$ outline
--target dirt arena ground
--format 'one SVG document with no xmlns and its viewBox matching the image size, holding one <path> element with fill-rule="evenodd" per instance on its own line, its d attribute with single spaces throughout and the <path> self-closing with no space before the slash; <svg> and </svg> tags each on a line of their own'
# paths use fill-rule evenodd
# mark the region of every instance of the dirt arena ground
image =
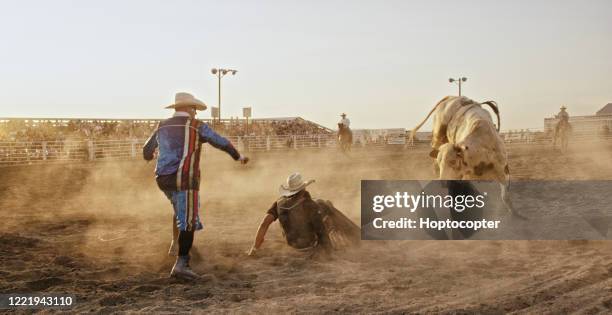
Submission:
<svg viewBox="0 0 612 315">
<path fill-rule="evenodd" d="M 154 313 L 208 312 L 255 313 L 461 313 L 587 313 L 612 313 L 612 241 L 366 241 L 360 248 L 336 254 L 330 258 L 308 258 L 284 245 L 278 223 L 273 224 L 260 255 L 254 259 L 246 256 L 259 222 L 267 209 L 277 197 L 277 188 L 291 172 L 297 171 L 318 181 L 309 188 L 314 197 L 332 200 L 337 207 L 358 223 L 360 179 L 433 179 L 431 163 L 426 151 L 382 150 L 371 151 L 355 150 L 349 159 L 333 151 L 268 153 L 252 155 L 252 163 L 244 167 L 209 147 L 202 162 L 202 190 L 204 230 L 196 234 L 193 268 L 206 277 L 194 283 L 168 278 L 174 260 L 166 254 L 171 238 L 171 206 L 155 184 L 153 176 L 154 164 L 142 161 L 108 162 L 65 165 L 29 166 L 0 169 L 0 293 L 65 292 L 77 295 L 75 312 L 113 313 L 119 311 Z M 612 144 L 575 146 L 565 155 L 547 148 L 528 146 L 510 148 L 510 166 L 515 179 L 612 179 Z"/>
</svg>

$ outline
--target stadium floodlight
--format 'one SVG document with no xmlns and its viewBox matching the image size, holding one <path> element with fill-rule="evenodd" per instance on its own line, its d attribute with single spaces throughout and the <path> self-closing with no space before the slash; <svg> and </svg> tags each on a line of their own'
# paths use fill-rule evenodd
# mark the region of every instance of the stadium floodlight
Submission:
<svg viewBox="0 0 612 315">
<path fill-rule="evenodd" d="M 237 72 L 237 70 L 231 69 L 217 68 L 213 68 L 212 70 L 211 68 L 211 73 L 216 76 L 217 76 L 218 80 L 218 118 L 219 124 L 221 121 L 221 78 L 227 74 L 230 73 L 234 76 Z"/>
<path fill-rule="evenodd" d="M 457 83 L 458 85 L 459 92 L 459 96 L 461 96 L 461 90 L 462 82 L 466 82 L 467 80 L 467 78 L 465 77 L 458 77 L 457 79 L 451 78 L 448 79 L 449 83 Z"/>
</svg>

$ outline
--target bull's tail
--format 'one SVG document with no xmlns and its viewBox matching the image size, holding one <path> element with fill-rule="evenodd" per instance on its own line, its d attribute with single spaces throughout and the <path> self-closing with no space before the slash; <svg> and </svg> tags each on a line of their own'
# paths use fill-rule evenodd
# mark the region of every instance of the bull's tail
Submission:
<svg viewBox="0 0 612 315">
<path fill-rule="evenodd" d="M 496 102 L 494 101 L 487 101 L 482 103 L 487 105 L 493 110 L 497 117 L 497 130 L 499 133 L 500 129 L 500 116 L 498 106 Z"/>
<path fill-rule="evenodd" d="M 422 125 L 424 125 L 429 118 L 433 113 L 443 102 L 447 100 L 450 96 L 446 96 L 435 105 L 426 117 L 421 123 L 411 130 L 410 136 L 409 143 L 412 144 L 414 143 L 414 139 L 416 135 L 416 133 Z"/>
</svg>

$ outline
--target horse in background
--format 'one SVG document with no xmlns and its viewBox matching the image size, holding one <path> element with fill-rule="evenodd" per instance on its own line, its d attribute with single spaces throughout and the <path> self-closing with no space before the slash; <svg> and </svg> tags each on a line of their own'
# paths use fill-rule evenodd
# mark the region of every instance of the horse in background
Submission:
<svg viewBox="0 0 612 315">
<path fill-rule="evenodd" d="M 347 152 L 351 150 L 351 148 L 353 140 L 352 131 L 342 123 L 338 123 L 338 141 L 343 152 Z"/>
<path fill-rule="evenodd" d="M 553 130 L 553 149 L 556 148 L 557 141 L 561 142 L 560 143 L 560 148 L 562 152 L 566 152 L 568 147 L 568 143 L 569 137 L 572 131 L 572 127 L 568 120 L 561 119 L 555 126 Z"/>
</svg>

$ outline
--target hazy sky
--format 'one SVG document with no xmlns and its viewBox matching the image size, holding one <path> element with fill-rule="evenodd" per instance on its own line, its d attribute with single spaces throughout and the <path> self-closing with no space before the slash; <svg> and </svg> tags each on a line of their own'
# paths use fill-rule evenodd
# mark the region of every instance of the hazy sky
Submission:
<svg viewBox="0 0 612 315">
<path fill-rule="evenodd" d="M 1 1 L 0 9 L 0 117 L 78 117 L 161 118 L 170 114 L 163 106 L 171 103 L 176 91 L 192 92 L 211 106 L 217 104 L 217 81 L 209 69 L 218 66 L 239 69 L 238 75 L 223 78 L 222 115 L 240 116 L 242 106 L 252 106 L 255 117 L 300 116 L 333 127 L 342 112 L 347 112 L 354 128 L 414 127 L 444 95 L 457 94 L 457 86 L 448 83 L 449 76 L 467 76 L 463 94 L 479 101 L 492 99 L 499 103 L 502 114 L 502 128 L 543 128 L 543 118 L 556 112 L 563 103 L 573 115 L 590 115 L 612 99 L 612 0 L 566 1 L 213 1 L 54 1 Z M 200 117 L 210 117 L 207 110 Z"/>
</svg>

